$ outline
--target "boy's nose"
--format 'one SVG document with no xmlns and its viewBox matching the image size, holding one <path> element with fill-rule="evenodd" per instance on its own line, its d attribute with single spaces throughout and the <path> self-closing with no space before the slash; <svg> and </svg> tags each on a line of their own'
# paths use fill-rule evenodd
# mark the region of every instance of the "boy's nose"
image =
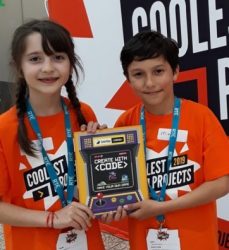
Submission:
<svg viewBox="0 0 229 250">
<path fill-rule="evenodd" d="M 152 75 L 147 75 L 145 80 L 145 84 L 147 87 L 151 87 L 155 85 L 154 79 L 153 79 Z"/>
</svg>

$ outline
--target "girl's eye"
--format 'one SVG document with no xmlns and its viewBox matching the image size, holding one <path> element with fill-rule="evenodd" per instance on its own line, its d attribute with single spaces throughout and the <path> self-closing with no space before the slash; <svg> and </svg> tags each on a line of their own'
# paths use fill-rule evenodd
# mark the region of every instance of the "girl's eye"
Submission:
<svg viewBox="0 0 229 250">
<path fill-rule="evenodd" d="M 65 60 L 65 56 L 60 54 L 56 54 L 52 57 L 54 57 L 54 60 L 59 61 Z"/>
<path fill-rule="evenodd" d="M 41 58 L 37 56 L 36 56 L 29 58 L 29 61 L 33 63 L 35 63 L 41 61 Z"/>
</svg>

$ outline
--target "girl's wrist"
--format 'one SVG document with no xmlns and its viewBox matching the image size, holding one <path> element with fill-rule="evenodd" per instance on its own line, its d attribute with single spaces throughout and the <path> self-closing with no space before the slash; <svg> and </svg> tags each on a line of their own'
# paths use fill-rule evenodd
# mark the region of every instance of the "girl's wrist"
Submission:
<svg viewBox="0 0 229 250">
<path fill-rule="evenodd" d="M 49 228 L 54 228 L 54 220 L 57 216 L 55 212 L 51 211 L 49 212 L 48 213 L 46 219 L 46 227 Z"/>
</svg>

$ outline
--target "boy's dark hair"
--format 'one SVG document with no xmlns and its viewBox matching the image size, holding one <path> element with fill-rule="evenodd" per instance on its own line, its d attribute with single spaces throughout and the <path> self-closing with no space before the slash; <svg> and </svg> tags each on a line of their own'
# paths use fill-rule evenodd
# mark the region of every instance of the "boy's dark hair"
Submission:
<svg viewBox="0 0 229 250">
<path fill-rule="evenodd" d="M 26 111 L 26 99 L 28 94 L 27 85 L 25 80 L 22 74 L 21 65 L 22 56 L 25 51 L 26 47 L 26 38 L 30 35 L 36 32 L 40 33 L 42 38 L 42 46 L 44 51 L 47 55 L 51 55 L 57 52 L 63 52 L 67 54 L 72 68 L 73 68 L 76 74 L 77 82 L 79 78 L 77 67 L 83 72 L 83 68 L 80 62 L 79 57 L 75 54 L 74 49 L 74 44 L 71 37 L 70 33 L 61 25 L 50 20 L 32 20 L 22 25 L 16 29 L 12 41 L 11 48 L 11 52 L 12 62 L 15 67 L 17 71 L 17 77 L 16 81 L 18 88 L 17 86 L 16 102 L 17 114 L 19 122 L 18 129 L 18 138 L 19 144 L 23 151 L 30 155 L 34 155 L 34 149 L 32 143 L 29 139 L 27 135 L 26 127 L 24 122 L 24 118 Z M 77 117 L 77 121 L 79 125 L 86 124 L 86 121 L 81 111 L 80 107 L 80 103 L 77 97 L 75 87 L 72 80 L 72 76 L 71 75 L 65 85 L 70 101 L 76 112 Z"/>
<path fill-rule="evenodd" d="M 140 61 L 161 56 L 163 56 L 165 60 L 169 63 L 173 71 L 175 71 L 179 63 L 179 59 L 178 55 L 179 53 L 179 49 L 177 43 L 172 39 L 168 38 L 164 36 L 160 33 L 156 31 L 145 31 L 137 34 L 130 39 L 123 47 L 120 56 L 120 58 L 122 65 L 124 75 L 128 78 L 128 68 L 130 64 L 134 61 Z"/>
</svg>

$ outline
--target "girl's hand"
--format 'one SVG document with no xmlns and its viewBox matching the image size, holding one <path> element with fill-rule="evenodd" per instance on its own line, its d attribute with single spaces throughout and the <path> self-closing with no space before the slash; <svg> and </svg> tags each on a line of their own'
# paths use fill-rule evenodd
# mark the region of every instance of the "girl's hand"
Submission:
<svg viewBox="0 0 229 250">
<path fill-rule="evenodd" d="M 121 206 L 118 207 L 116 212 L 110 212 L 102 215 L 100 219 L 102 223 L 106 223 L 106 224 L 111 222 L 114 221 L 118 221 L 124 219 L 127 215 L 127 211 Z"/>
<path fill-rule="evenodd" d="M 83 133 L 83 131 L 87 131 L 89 133 L 95 133 L 97 129 L 101 130 L 107 128 L 107 125 L 105 124 L 100 125 L 98 122 L 89 121 L 87 125 L 85 124 L 81 125 L 80 129 Z"/>
<path fill-rule="evenodd" d="M 63 208 L 56 212 L 55 212 L 53 224 L 54 228 L 63 229 L 63 228 L 72 227 L 79 230 L 87 230 L 89 226 L 90 228 L 91 226 L 91 222 L 90 220 L 95 218 L 91 210 L 86 206 L 80 203 L 76 202 L 72 202 L 72 203 Z"/>
<path fill-rule="evenodd" d="M 160 202 L 147 199 L 149 200 L 144 200 L 140 202 L 135 203 L 126 205 L 124 205 L 124 209 L 128 211 L 130 217 L 140 220 L 149 219 L 147 218 L 153 217 L 158 215 L 163 214 L 163 203 L 165 202 Z"/>
</svg>

